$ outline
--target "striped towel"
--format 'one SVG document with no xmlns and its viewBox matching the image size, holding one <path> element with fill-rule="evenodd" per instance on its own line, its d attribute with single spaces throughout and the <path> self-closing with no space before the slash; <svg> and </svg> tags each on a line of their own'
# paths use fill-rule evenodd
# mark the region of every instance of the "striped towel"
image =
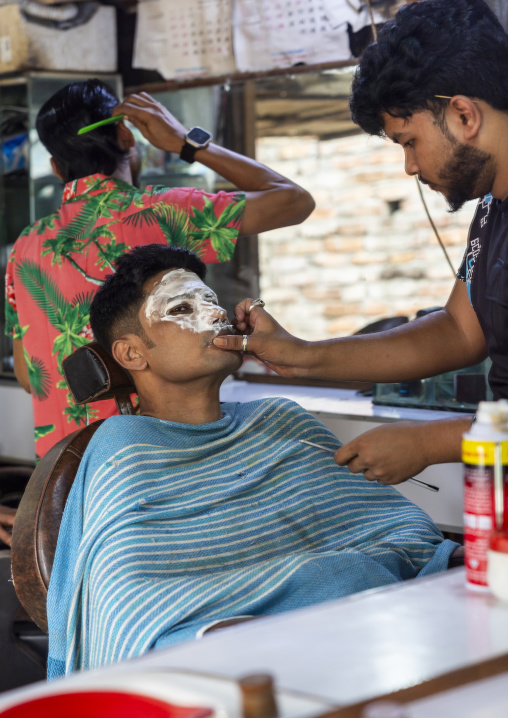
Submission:
<svg viewBox="0 0 508 718">
<path fill-rule="evenodd" d="M 201 627 L 230 616 L 274 614 L 444 569 L 456 544 L 446 540 L 426 514 L 391 487 L 371 483 L 334 464 L 333 455 L 298 442 L 301 437 L 336 449 L 341 443 L 320 422 L 292 401 L 276 398 L 241 404 L 222 404 L 223 418 L 213 423 L 190 425 L 137 416 L 114 416 L 103 423 L 89 444 L 65 507 L 48 595 L 48 616 L 50 643 L 48 674 L 50 678 L 128 658 L 196 636 Z"/>
</svg>

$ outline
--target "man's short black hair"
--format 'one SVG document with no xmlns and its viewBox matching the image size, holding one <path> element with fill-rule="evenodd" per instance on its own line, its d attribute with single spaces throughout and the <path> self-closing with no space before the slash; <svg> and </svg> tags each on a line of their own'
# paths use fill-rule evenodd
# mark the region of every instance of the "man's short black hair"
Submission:
<svg viewBox="0 0 508 718">
<path fill-rule="evenodd" d="M 495 15 L 483 0 L 420 0 L 401 8 L 394 18 L 380 30 L 377 41 L 368 47 L 362 55 L 353 83 L 350 107 L 354 122 L 371 135 L 383 136 L 382 112 L 406 119 L 416 112 L 430 110 L 441 125 L 449 100 L 437 99 L 435 95 L 453 96 L 459 94 L 483 100 L 497 110 L 508 111 L 508 37 Z"/>
<path fill-rule="evenodd" d="M 118 128 L 116 124 L 108 125 L 81 135 L 77 135 L 78 129 L 111 116 L 113 108 L 119 104 L 119 100 L 108 85 L 97 79 L 70 83 L 47 100 L 37 114 L 36 127 L 40 140 L 54 159 L 65 182 L 97 173 L 112 175 L 128 152 L 120 148 L 117 137 Z"/>
<path fill-rule="evenodd" d="M 162 271 L 174 269 L 185 269 L 196 274 L 201 280 L 205 280 L 206 266 L 195 254 L 186 249 L 153 244 L 136 248 L 120 257 L 115 264 L 116 273 L 108 276 L 104 284 L 95 295 L 90 308 L 90 322 L 95 339 L 110 353 L 114 341 L 125 333 L 132 333 L 141 337 L 146 344 L 148 340 L 139 320 L 139 311 L 146 297 L 143 287 L 147 281 Z"/>
</svg>

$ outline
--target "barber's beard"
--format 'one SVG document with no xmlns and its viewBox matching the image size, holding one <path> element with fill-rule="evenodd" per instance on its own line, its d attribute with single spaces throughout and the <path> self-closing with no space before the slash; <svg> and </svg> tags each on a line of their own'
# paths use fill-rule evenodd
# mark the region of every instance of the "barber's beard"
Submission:
<svg viewBox="0 0 508 718">
<path fill-rule="evenodd" d="M 495 174 L 494 161 L 491 155 L 481 150 L 463 144 L 453 143 L 453 155 L 445 164 L 439 173 L 439 179 L 448 187 L 445 197 L 451 213 L 456 212 L 461 209 L 465 202 L 473 199 L 482 197 L 490 191 L 494 182 Z"/>
</svg>

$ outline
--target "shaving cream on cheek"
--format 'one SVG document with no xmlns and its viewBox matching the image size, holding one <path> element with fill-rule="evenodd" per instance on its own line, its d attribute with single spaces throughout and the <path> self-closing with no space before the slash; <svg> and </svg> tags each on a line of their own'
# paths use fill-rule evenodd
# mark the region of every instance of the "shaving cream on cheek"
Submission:
<svg viewBox="0 0 508 718">
<path fill-rule="evenodd" d="M 225 311 L 217 305 L 215 293 L 201 281 L 197 275 L 184 269 L 178 269 L 167 272 L 153 289 L 146 303 L 145 315 L 149 324 L 158 321 L 171 321 L 184 329 L 199 333 L 214 330 L 220 331 L 224 323 L 212 324 L 216 319 L 220 318 L 220 313 Z M 188 304 L 193 310 L 187 314 L 179 314 L 171 315 L 170 310 L 182 304 Z"/>
</svg>

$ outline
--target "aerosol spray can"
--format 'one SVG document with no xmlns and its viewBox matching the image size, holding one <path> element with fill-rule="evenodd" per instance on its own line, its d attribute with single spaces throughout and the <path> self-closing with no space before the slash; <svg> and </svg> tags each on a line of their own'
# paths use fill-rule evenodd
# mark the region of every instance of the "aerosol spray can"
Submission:
<svg viewBox="0 0 508 718">
<path fill-rule="evenodd" d="M 508 400 L 501 400 L 496 402 L 480 402 L 476 418 L 468 432 L 463 437 L 462 450 L 465 483 L 464 490 L 464 537 L 466 580 L 468 586 L 481 591 L 488 590 L 487 579 L 487 558 L 491 532 L 495 529 L 504 530 L 504 505 L 508 482 Z"/>
</svg>

